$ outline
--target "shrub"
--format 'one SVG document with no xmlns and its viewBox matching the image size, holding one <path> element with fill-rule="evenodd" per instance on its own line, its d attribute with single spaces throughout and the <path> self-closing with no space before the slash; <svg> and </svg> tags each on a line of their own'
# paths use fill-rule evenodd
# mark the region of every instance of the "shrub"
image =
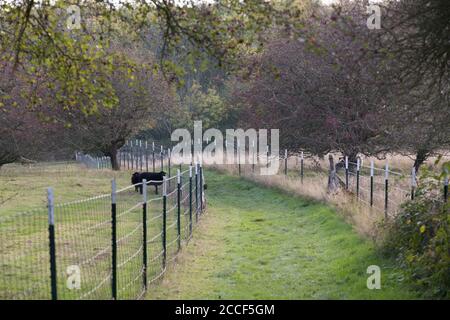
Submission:
<svg viewBox="0 0 450 320">
<path fill-rule="evenodd" d="M 450 298 L 450 242 L 449 231 L 450 219 L 449 215 L 450 205 L 443 202 L 442 195 L 442 185 L 439 185 L 439 177 L 434 177 L 429 172 L 425 172 L 421 179 L 420 186 L 417 191 L 415 199 L 404 204 L 400 213 L 387 227 L 387 236 L 383 245 L 383 252 L 395 257 L 400 266 L 406 270 L 413 282 L 424 295 L 429 298 Z"/>
</svg>

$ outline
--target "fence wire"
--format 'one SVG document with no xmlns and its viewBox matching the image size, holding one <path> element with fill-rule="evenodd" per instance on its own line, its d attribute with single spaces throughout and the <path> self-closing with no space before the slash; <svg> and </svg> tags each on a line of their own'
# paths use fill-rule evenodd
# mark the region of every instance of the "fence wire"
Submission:
<svg viewBox="0 0 450 320">
<path fill-rule="evenodd" d="M 378 214 L 387 218 L 396 216 L 405 202 L 412 198 L 413 188 L 413 180 L 418 183 L 415 178 L 408 174 L 386 168 L 381 168 L 365 166 L 361 163 L 348 162 L 348 172 L 345 168 L 344 160 L 335 163 L 335 172 L 342 190 L 346 190 L 348 194 L 353 195 L 361 204 L 365 205 Z M 301 153 L 291 153 L 286 150 L 284 155 L 272 154 L 267 152 L 259 153 L 246 153 L 240 158 L 246 160 L 239 164 L 226 165 L 231 172 L 241 175 L 261 174 L 261 169 L 276 166 L 275 174 L 284 175 L 291 179 L 299 179 L 303 184 L 303 179 L 310 181 L 315 180 L 323 180 L 323 188 L 326 188 L 326 180 L 329 175 L 329 165 L 327 160 L 309 156 L 305 156 Z M 444 191 L 443 199 L 448 198 L 448 177 L 446 183 L 438 181 L 439 189 Z"/>
<path fill-rule="evenodd" d="M 149 184 L 144 195 L 138 192 L 143 183 L 123 188 L 112 194 L 101 195 L 86 199 L 52 206 L 54 217 L 54 262 L 51 262 L 52 251 L 49 213 L 50 209 L 46 208 L 0 217 L 0 299 L 51 299 L 55 290 L 59 299 L 113 299 L 115 290 L 116 299 L 138 299 L 144 297 L 149 286 L 156 284 L 166 271 L 169 264 L 174 262 L 180 250 L 191 238 L 193 227 L 203 212 L 196 209 L 204 189 L 199 183 L 205 179 L 199 177 L 204 171 L 198 166 L 197 170 L 189 169 L 164 180 L 166 188 L 158 188 L 159 193 L 155 194 L 155 187 Z M 52 276 L 55 276 L 56 289 L 52 290 Z M 53 264 L 57 272 L 51 272 Z"/>
</svg>

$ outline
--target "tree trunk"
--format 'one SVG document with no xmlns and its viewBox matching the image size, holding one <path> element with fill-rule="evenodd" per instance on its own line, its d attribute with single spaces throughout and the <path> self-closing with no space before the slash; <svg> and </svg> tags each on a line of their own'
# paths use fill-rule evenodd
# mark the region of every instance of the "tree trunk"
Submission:
<svg viewBox="0 0 450 320">
<path fill-rule="evenodd" d="M 416 153 L 416 157 L 414 163 L 415 172 L 418 173 L 420 167 L 427 159 L 430 153 L 429 150 L 423 149 L 419 149 Z"/>
<path fill-rule="evenodd" d="M 110 156 L 112 170 L 116 171 L 120 171 L 120 165 L 118 157 L 118 152 L 117 147 L 113 146 L 111 149 L 109 153 L 109 158 Z"/>
<path fill-rule="evenodd" d="M 328 188 L 328 192 L 332 192 L 336 190 L 337 189 L 339 185 L 336 176 L 336 170 L 334 162 L 334 159 L 332 155 L 329 155 L 329 169 Z"/>
</svg>

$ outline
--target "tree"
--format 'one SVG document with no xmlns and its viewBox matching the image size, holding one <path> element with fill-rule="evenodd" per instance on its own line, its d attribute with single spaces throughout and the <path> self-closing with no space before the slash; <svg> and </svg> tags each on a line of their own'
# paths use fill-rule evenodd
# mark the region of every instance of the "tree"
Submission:
<svg viewBox="0 0 450 320">
<path fill-rule="evenodd" d="M 41 119 L 37 113 L 27 107 L 27 99 L 23 97 L 28 96 L 34 96 L 36 91 L 40 93 L 41 102 L 45 97 L 45 93 L 41 91 L 38 84 L 32 87 L 20 77 L 12 78 L 9 77 L 12 66 L 11 64 L 3 63 L 3 68 L 7 72 L 0 75 L 0 85 L 3 89 L 0 99 L 0 166 L 17 161 L 34 161 L 46 158 L 51 148 L 55 153 L 60 147 L 58 141 L 53 138 L 56 132 L 61 130 L 61 126 L 45 119 Z"/>
<path fill-rule="evenodd" d="M 111 35 L 119 30 L 133 39 L 140 39 L 145 33 L 155 29 L 161 34 L 162 45 L 158 50 L 162 68 L 179 76 L 180 66 L 164 58 L 169 51 L 182 49 L 184 41 L 188 41 L 192 48 L 189 56 L 200 57 L 206 53 L 216 58 L 219 64 L 236 61 L 239 50 L 254 46 L 262 29 L 276 22 L 287 26 L 296 25 L 295 16 L 299 13 L 298 9 L 282 6 L 275 7 L 272 3 L 261 0 L 224 0 L 212 3 L 179 2 L 172 0 L 124 1 L 102 0 L 70 1 L 0 0 L 0 55 L 8 55 L 8 61 L 12 61 L 15 69 L 26 61 L 25 66 L 30 77 L 38 77 L 43 70 L 59 82 L 55 98 L 70 108 L 84 101 L 87 108 L 95 109 L 97 105 L 110 106 L 116 103 L 105 69 L 112 72 L 113 65 L 107 54 Z M 80 29 L 67 28 L 72 17 L 67 10 L 69 5 L 77 5 L 81 12 Z"/>
<path fill-rule="evenodd" d="M 382 29 L 372 36 L 373 44 L 367 51 L 382 59 L 387 67 L 374 85 L 389 87 L 391 94 L 388 98 L 390 104 L 386 109 L 383 124 L 383 134 L 378 137 L 378 143 L 388 146 L 395 150 L 408 155 L 414 154 L 414 166 L 416 170 L 431 156 L 439 155 L 450 146 L 450 108 L 450 58 L 448 53 L 450 48 L 448 35 L 450 31 L 450 7 L 446 0 L 419 0 L 415 1 L 402 0 L 383 2 L 382 23 Z"/>
<path fill-rule="evenodd" d="M 138 50 L 128 50 L 120 47 L 110 54 L 115 62 L 115 67 L 110 79 L 114 93 L 118 99 L 118 103 L 112 107 L 100 105 L 96 113 L 89 115 L 76 110 L 66 115 L 62 112 L 57 113 L 64 116 L 63 120 L 70 124 L 70 129 L 68 133 L 68 142 L 77 146 L 79 150 L 90 152 L 100 152 L 104 155 L 110 157 L 113 170 L 120 170 L 120 165 L 118 161 L 118 150 L 125 144 L 127 140 L 141 131 L 157 126 L 160 122 L 168 118 L 168 114 L 172 112 L 175 107 L 172 90 L 160 73 L 155 73 L 153 66 L 154 62 L 150 59 L 141 57 Z"/>
<path fill-rule="evenodd" d="M 386 88 L 374 86 L 372 80 L 380 68 L 379 60 L 366 58 L 363 53 L 368 41 L 364 14 L 362 9 L 339 19 L 334 18 L 334 13 L 322 10 L 314 12 L 312 18 L 307 20 L 309 31 L 299 38 L 295 39 L 284 37 L 271 41 L 263 54 L 250 59 L 251 72 L 249 83 L 243 85 L 240 95 L 248 106 L 244 108 L 243 122 L 251 126 L 281 129 L 281 142 L 284 147 L 293 150 L 305 150 L 320 156 L 333 151 L 338 151 L 349 156 L 351 161 L 355 161 L 358 154 L 376 154 L 384 150 L 371 142 L 379 135 L 381 116 L 386 102 L 384 98 Z M 353 29 L 341 28 L 340 20 L 353 19 Z"/>
</svg>

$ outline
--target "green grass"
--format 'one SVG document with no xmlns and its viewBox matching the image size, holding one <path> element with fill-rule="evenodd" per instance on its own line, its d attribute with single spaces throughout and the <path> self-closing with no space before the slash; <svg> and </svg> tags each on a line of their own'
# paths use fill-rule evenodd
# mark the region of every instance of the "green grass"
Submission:
<svg viewBox="0 0 450 320">
<path fill-rule="evenodd" d="M 418 297 L 418 293 L 411 291 L 401 271 L 395 268 L 392 262 L 379 256 L 371 243 L 361 238 L 328 206 L 288 195 L 279 190 L 261 187 L 251 182 L 215 172 L 208 172 L 206 179 L 208 184 L 208 213 L 201 222 L 192 242 L 182 252 L 175 267 L 167 274 L 161 284 L 150 291 L 147 298 L 154 299 L 410 299 Z M 369 265 L 378 265 L 381 269 L 381 290 L 368 290 L 366 284 L 368 275 L 366 271 Z"/>
<path fill-rule="evenodd" d="M 58 281 L 58 294 L 60 299 L 108 299 L 112 296 L 109 277 L 111 266 L 111 200 L 110 195 L 111 181 L 115 176 L 119 190 L 129 185 L 131 172 L 114 173 L 109 170 L 88 170 L 74 164 L 49 165 L 28 169 L 21 167 L 13 167 L 0 173 L 0 198 L 9 199 L 0 206 L 0 299 L 50 299 L 48 239 L 48 222 L 46 204 L 46 187 L 50 186 L 54 188 L 56 199 L 55 214 L 56 258 Z M 143 259 L 142 244 L 142 197 L 131 188 L 117 193 L 118 285 L 118 299 L 134 299 L 142 293 L 142 263 Z M 162 200 L 155 197 L 153 188 L 149 188 L 148 221 L 147 225 L 149 266 L 147 274 L 149 280 L 161 273 L 161 259 L 158 255 L 162 247 L 160 234 L 162 227 Z M 68 266 L 79 265 L 81 272 L 81 290 L 69 290 L 66 285 L 67 278 L 66 271 Z M 168 259 L 176 253 L 176 230 L 173 226 L 167 232 L 167 241 L 173 244 L 168 249 Z M 167 214 L 167 225 L 173 225 L 176 221 L 176 209 Z M 173 208 L 176 202 L 173 194 L 168 200 L 168 208 Z M 61 205 L 57 203 L 85 199 L 92 199 Z M 188 205 L 183 202 L 183 210 Z M 101 194 L 106 196 L 92 198 Z"/>
<path fill-rule="evenodd" d="M 226 299 L 347 299 L 414 298 L 419 295 L 410 291 L 401 271 L 394 268 L 392 263 L 379 257 L 371 243 L 362 239 L 328 206 L 288 195 L 278 190 L 261 187 L 251 182 L 207 170 L 208 213 L 195 228 L 194 237 L 171 264 L 162 281 L 151 283 L 147 298 Z M 24 292 L 26 298 L 49 298 L 48 241 L 46 203 L 46 187 L 54 187 L 57 203 L 77 200 L 101 194 L 109 194 L 111 179 L 115 176 L 119 188 L 129 185 L 130 172 L 113 173 L 109 170 L 87 170 L 73 164 L 61 164 L 29 169 L 18 167 L 0 171 L 0 219 L 13 216 L 0 224 L 0 298 L 8 299 Z M 95 293 L 85 298 L 109 299 L 110 295 L 109 280 L 99 286 L 110 270 L 110 252 L 102 253 L 110 244 L 110 198 L 101 198 L 56 209 L 58 286 L 61 299 L 78 298 L 95 289 Z M 119 245 L 118 264 L 131 260 L 119 269 L 119 298 L 134 298 L 143 290 L 140 276 L 142 255 L 139 251 L 142 231 L 139 227 L 141 212 L 139 207 L 119 218 L 118 239 L 138 230 Z M 78 292 L 67 291 L 65 272 L 67 266 L 80 264 L 92 257 L 96 258 L 82 265 L 82 291 Z M 366 286 L 366 268 L 371 264 L 380 265 L 382 272 L 382 290 L 368 290 Z M 157 219 L 148 224 L 148 237 L 157 236 L 153 242 L 149 244 L 149 259 L 153 259 L 161 251 L 161 240 L 157 235 L 161 230 L 161 220 Z M 140 196 L 131 189 L 118 195 L 118 215 L 140 201 Z M 168 243 L 174 243 L 168 250 L 168 260 L 176 254 L 176 230 L 171 228 L 168 232 Z M 157 200 L 149 205 L 149 219 L 161 215 L 161 201 Z M 162 269 L 159 257 L 149 267 L 149 279 L 157 276 Z M 186 238 L 187 216 L 182 218 L 182 238 Z M 168 225 L 174 225 L 175 210 L 168 214 Z M 31 214 L 16 215 L 35 208 L 40 208 Z M 173 199 L 168 204 L 169 209 L 174 204 Z M 183 212 L 188 208 L 183 203 Z"/>
</svg>

